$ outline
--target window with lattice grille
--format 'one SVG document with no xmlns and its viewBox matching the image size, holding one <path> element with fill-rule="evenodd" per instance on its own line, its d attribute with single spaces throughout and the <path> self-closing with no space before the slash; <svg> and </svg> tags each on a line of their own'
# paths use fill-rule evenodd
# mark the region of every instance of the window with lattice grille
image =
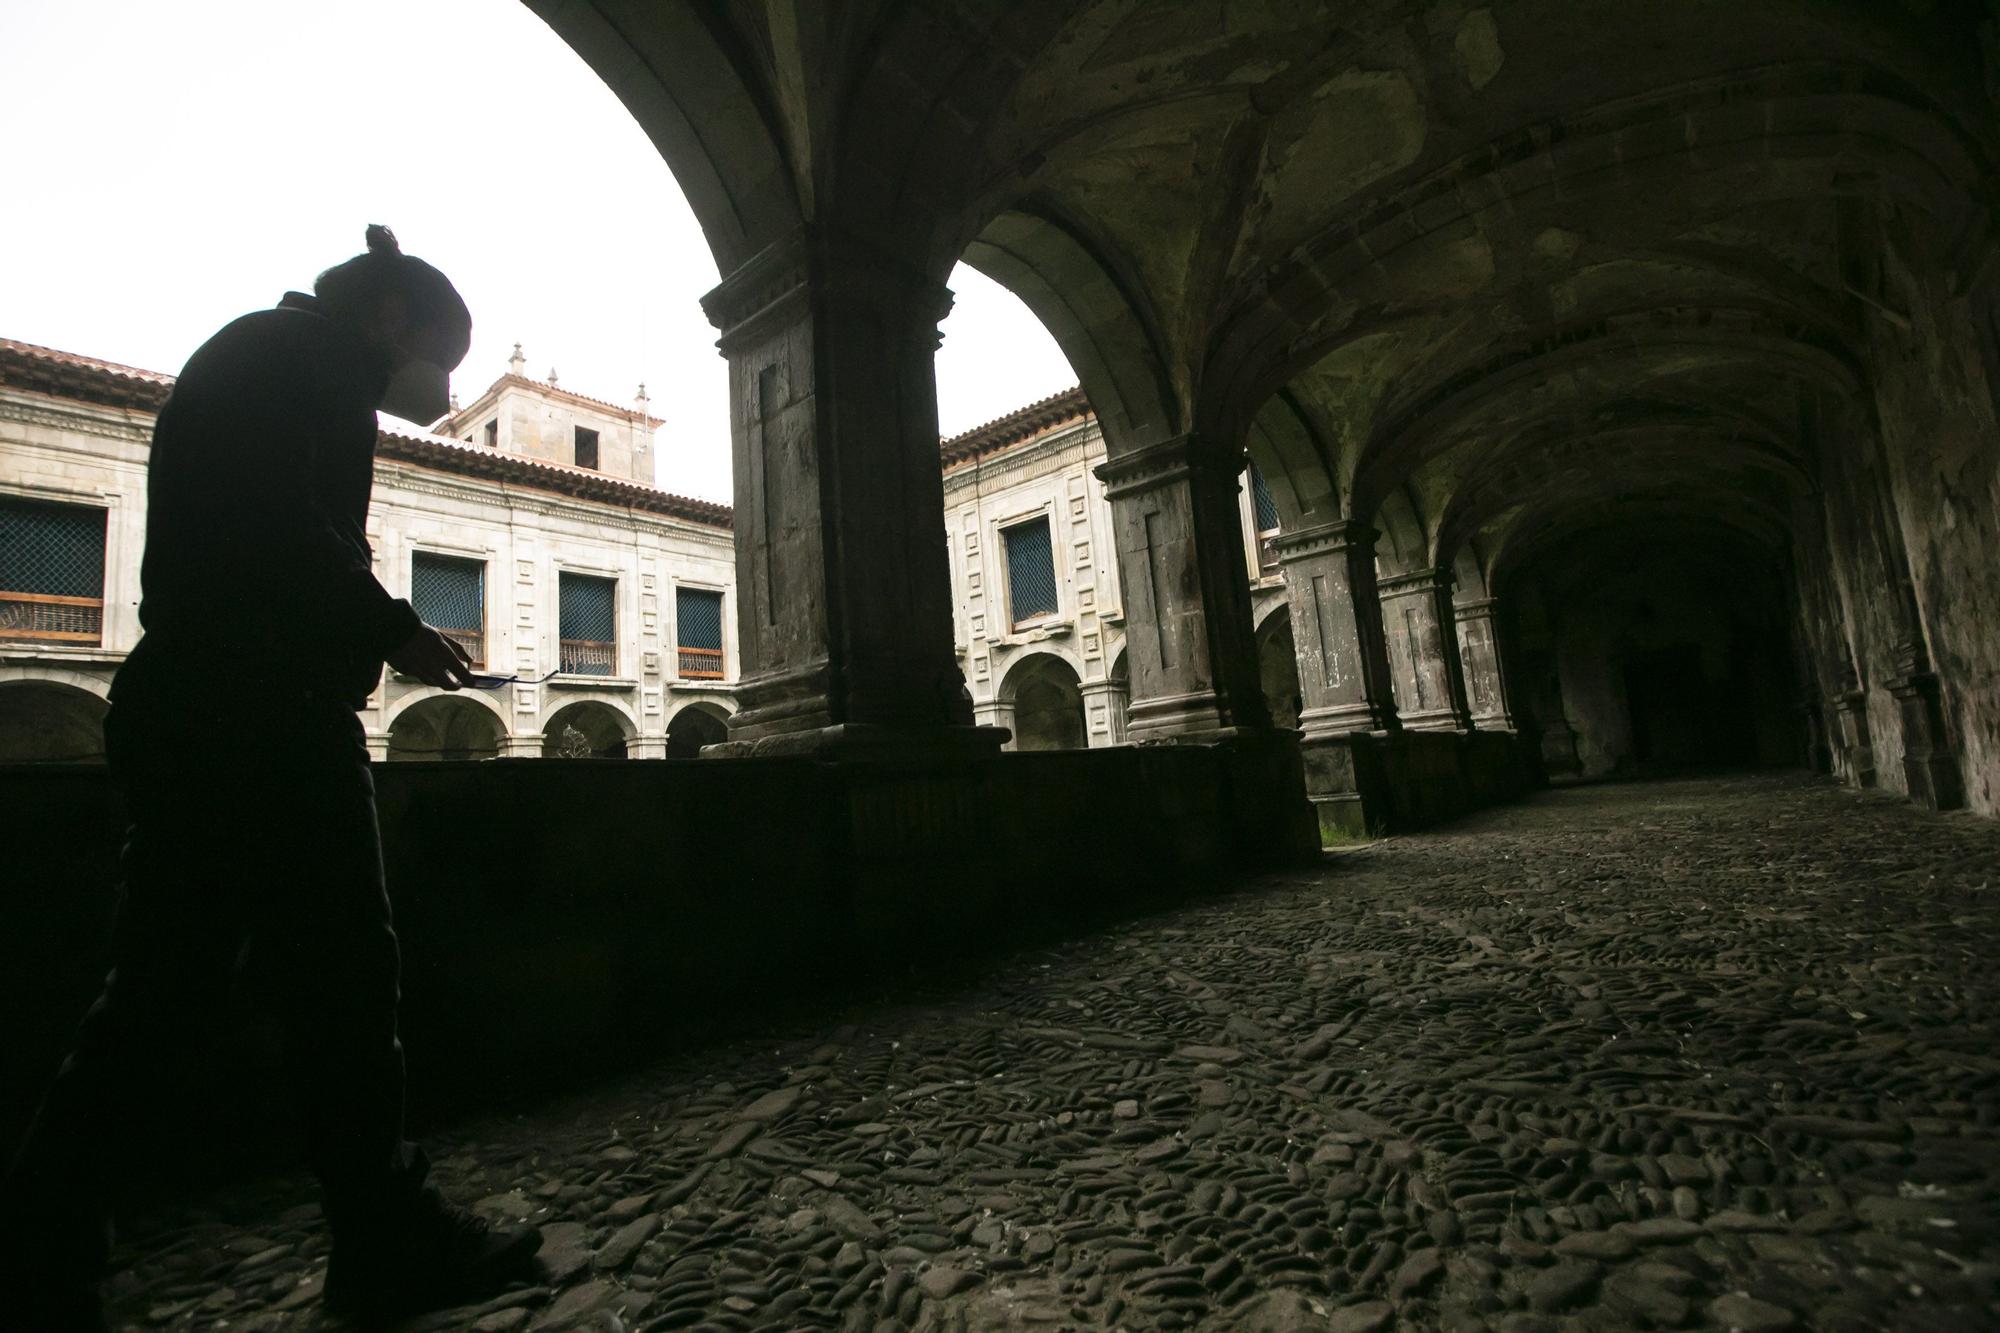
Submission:
<svg viewBox="0 0 2000 1333">
<path fill-rule="evenodd" d="M 1280 528 L 1276 506 L 1265 478 L 1253 461 L 1249 467 L 1252 488 L 1253 516 L 1258 545 L 1259 570 L 1267 572 L 1275 569 L 1279 563 L 1275 540 Z"/>
<path fill-rule="evenodd" d="M 559 627 L 560 641 L 559 670 L 566 673 L 609 676 L 616 673 L 616 580 L 562 571 L 559 576 Z"/>
<path fill-rule="evenodd" d="M 98 507 L 0 498 L 0 637 L 92 646 L 102 642 L 106 511 Z"/>
<path fill-rule="evenodd" d="M 420 619 L 466 649 L 475 666 L 484 666 L 484 601 L 485 563 L 420 551 L 413 553 L 410 600 Z"/>
<path fill-rule="evenodd" d="M 681 587 L 676 589 L 676 619 L 680 676 L 688 678 L 721 678 L 723 674 L 722 597 L 718 591 Z"/>
<path fill-rule="evenodd" d="M 1059 608 L 1059 597 L 1052 555 L 1050 528 L 1046 517 L 1036 519 L 1001 530 L 1007 565 L 1011 625 L 1018 628 L 1028 622 L 1056 614 Z"/>
</svg>

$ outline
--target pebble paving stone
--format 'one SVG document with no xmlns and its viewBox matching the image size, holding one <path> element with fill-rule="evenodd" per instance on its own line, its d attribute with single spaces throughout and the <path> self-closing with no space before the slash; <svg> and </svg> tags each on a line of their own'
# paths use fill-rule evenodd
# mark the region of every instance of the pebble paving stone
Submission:
<svg viewBox="0 0 2000 1333">
<path fill-rule="evenodd" d="M 545 1283 L 412 1324 L 413 1329 L 1122 1328 L 1543 1330 L 1670 1327 L 1831 1330 L 2000 1328 L 2000 824 L 1924 812 L 1798 776 L 1762 776 L 1557 790 L 1438 831 L 1330 854 L 1321 868 L 1245 882 L 1099 934 L 990 961 L 955 984 L 905 989 L 835 1018 L 677 1055 L 584 1096 L 459 1129 L 433 1144 L 436 1179 L 492 1217 L 543 1226 Z M 334 1328 L 317 1303 L 327 1250 L 309 1180 L 292 1175 L 205 1199 L 132 1228 L 107 1288 L 115 1327 L 249 1330 Z"/>
</svg>

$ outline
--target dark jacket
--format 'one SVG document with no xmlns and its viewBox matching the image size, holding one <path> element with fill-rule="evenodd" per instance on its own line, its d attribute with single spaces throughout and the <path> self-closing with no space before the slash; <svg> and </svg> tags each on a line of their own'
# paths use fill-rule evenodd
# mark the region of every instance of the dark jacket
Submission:
<svg viewBox="0 0 2000 1333">
<path fill-rule="evenodd" d="M 365 528 L 377 431 L 375 409 L 391 372 L 386 353 L 323 313 L 314 298 L 290 292 L 277 308 L 238 318 L 209 339 L 186 364 L 159 416 L 152 445 L 140 618 L 146 634 L 118 675 L 113 700 L 199 711 L 199 700 L 244 689 L 277 703 L 308 698 L 359 709 L 380 680 L 384 658 L 418 629 L 420 621 L 408 603 L 392 597 L 373 576 Z"/>
</svg>

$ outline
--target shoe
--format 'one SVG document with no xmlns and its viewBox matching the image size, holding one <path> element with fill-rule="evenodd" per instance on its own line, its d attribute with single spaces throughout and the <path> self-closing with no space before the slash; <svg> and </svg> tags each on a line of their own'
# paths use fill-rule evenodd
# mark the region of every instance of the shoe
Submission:
<svg viewBox="0 0 2000 1333">
<path fill-rule="evenodd" d="M 511 1284 L 537 1275 L 531 1261 L 542 1243 L 539 1230 L 529 1227 L 497 1231 L 471 1212 L 446 1202 L 434 1189 L 424 1188 L 398 1220 L 359 1236 L 337 1237 L 331 1256 L 322 1300 L 333 1313 L 361 1319 L 393 1318 L 476 1302 L 498 1294 Z"/>
</svg>

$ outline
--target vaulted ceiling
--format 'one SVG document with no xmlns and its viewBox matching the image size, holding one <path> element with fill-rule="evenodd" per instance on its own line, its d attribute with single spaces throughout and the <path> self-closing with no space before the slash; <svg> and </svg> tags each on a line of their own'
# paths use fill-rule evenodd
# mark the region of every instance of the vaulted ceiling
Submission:
<svg viewBox="0 0 2000 1333">
<path fill-rule="evenodd" d="M 1993 246 L 2000 33 L 1978 0 L 1762 0 L 1726 6 L 1678 0 L 843 0 L 528 0 L 617 90 L 674 168 L 726 273 L 804 223 L 838 229 L 940 280 L 961 257 L 1012 287 L 1044 319 L 1075 365 L 1115 452 L 1183 433 L 1251 453 L 1267 476 L 1287 527 L 1353 516 L 1391 529 L 1396 561 L 1454 563 L 1479 579 L 1585 524 L 1685 517 L 1781 543 L 1793 498 L 1814 486 L 1827 415 L 1866 422 L 1872 323 L 1883 317 L 1882 272 L 1893 263 L 1948 269 Z"/>
</svg>

